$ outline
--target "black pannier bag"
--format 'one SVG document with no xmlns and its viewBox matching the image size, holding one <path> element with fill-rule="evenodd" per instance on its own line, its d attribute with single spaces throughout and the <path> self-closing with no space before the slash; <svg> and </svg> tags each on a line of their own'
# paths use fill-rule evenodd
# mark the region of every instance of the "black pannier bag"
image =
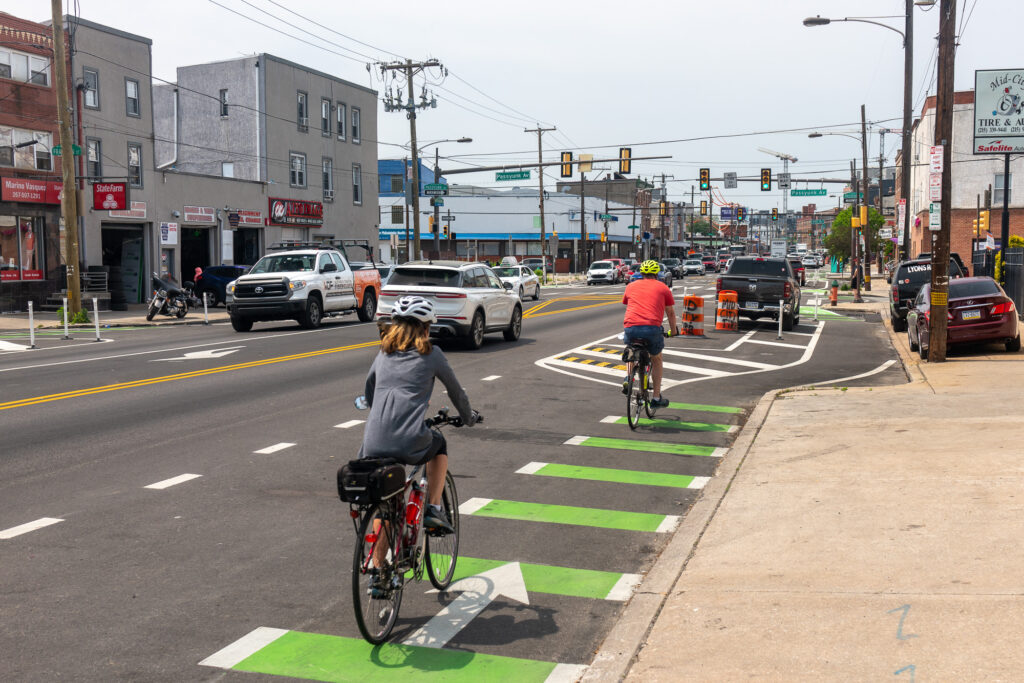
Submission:
<svg viewBox="0 0 1024 683">
<path fill-rule="evenodd" d="M 405 482 L 405 468 L 394 460 L 377 458 L 352 460 L 338 470 L 337 477 L 338 494 L 341 501 L 353 504 L 371 504 L 390 498 L 403 490 Z"/>
</svg>

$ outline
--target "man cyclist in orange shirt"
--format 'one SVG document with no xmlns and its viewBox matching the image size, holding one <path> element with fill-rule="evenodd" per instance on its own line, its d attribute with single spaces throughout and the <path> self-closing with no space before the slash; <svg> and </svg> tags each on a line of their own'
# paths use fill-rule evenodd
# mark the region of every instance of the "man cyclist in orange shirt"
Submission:
<svg viewBox="0 0 1024 683">
<path fill-rule="evenodd" d="M 674 310 L 674 298 L 671 291 L 664 283 L 656 278 L 661 266 L 655 260 L 646 260 L 640 267 L 642 278 L 627 285 L 622 301 L 626 306 L 624 321 L 624 341 L 627 346 L 635 339 L 645 339 L 651 356 L 652 368 L 653 392 L 656 397 L 651 402 L 652 407 L 666 407 L 670 402 L 661 396 L 661 389 L 663 369 L 662 351 L 664 347 L 664 337 L 662 325 L 663 318 L 667 316 L 671 335 L 678 335 L 678 328 Z M 629 385 L 628 380 L 623 383 L 623 393 L 628 395 Z"/>
</svg>

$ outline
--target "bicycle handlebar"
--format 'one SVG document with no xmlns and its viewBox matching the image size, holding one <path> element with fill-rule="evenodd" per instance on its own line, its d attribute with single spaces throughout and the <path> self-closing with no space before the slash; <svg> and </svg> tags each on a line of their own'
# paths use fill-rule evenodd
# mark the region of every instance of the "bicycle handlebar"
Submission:
<svg viewBox="0 0 1024 683">
<path fill-rule="evenodd" d="M 449 408 L 443 408 L 438 411 L 437 415 L 426 420 L 428 426 L 433 427 L 433 426 L 450 425 L 456 427 L 460 427 L 464 426 L 464 422 L 460 416 L 449 416 Z M 475 422 L 483 422 L 483 416 L 478 412 L 474 410 L 472 412 L 475 418 Z"/>
</svg>

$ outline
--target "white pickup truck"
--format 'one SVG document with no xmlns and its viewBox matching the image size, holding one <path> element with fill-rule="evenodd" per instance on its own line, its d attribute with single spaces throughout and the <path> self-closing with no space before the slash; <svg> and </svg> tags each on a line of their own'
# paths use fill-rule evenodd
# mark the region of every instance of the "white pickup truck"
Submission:
<svg viewBox="0 0 1024 683">
<path fill-rule="evenodd" d="M 239 332 L 250 332 L 255 322 L 294 319 L 306 328 L 317 328 L 324 317 L 356 313 L 360 321 L 367 322 L 374 320 L 380 289 L 380 275 L 373 263 L 351 262 L 344 245 L 357 246 L 369 250 L 368 242 L 349 240 L 338 244 L 281 243 L 271 248 L 277 250 L 262 257 L 249 272 L 228 285 L 226 306 L 234 329 Z"/>
</svg>

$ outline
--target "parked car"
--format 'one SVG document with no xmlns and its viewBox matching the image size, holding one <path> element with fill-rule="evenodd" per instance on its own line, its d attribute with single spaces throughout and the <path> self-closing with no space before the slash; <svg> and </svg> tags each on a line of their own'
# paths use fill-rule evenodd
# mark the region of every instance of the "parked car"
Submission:
<svg viewBox="0 0 1024 683">
<path fill-rule="evenodd" d="M 671 288 L 673 286 L 674 278 L 670 270 L 661 267 L 657 275 L 657 278 Z M 630 282 L 643 278 L 640 271 L 640 267 L 643 263 L 638 263 L 631 266 Z"/>
<path fill-rule="evenodd" d="M 717 263 L 719 272 L 724 272 L 730 259 L 731 258 L 729 254 L 720 254 L 717 259 Z"/>
<path fill-rule="evenodd" d="M 617 271 L 619 276 L 618 280 L 619 282 L 626 281 L 629 276 L 629 265 L 624 258 L 611 257 L 604 259 L 615 265 Z"/>
<path fill-rule="evenodd" d="M 492 269 L 503 283 L 511 283 L 513 291 L 517 292 L 520 299 L 524 299 L 528 295 L 537 301 L 540 297 L 540 281 L 534 272 L 528 267 L 516 265 L 518 266 L 500 266 Z"/>
<path fill-rule="evenodd" d="M 1002 342 L 1008 352 L 1018 352 L 1022 346 L 1018 328 L 1018 316 L 1012 301 L 996 281 L 988 277 L 966 277 L 949 281 L 947 317 L 947 345 L 988 342 Z M 912 351 L 917 349 L 922 359 L 927 359 L 930 340 L 929 334 L 931 282 L 924 284 L 917 294 L 907 315 L 908 342 Z"/>
<path fill-rule="evenodd" d="M 788 258 L 795 275 L 802 286 L 806 284 L 806 270 L 800 258 Z"/>
<path fill-rule="evenodd" d="M 701 260 L 695 258 L 691 258 L 684 261 L 681 269 L 684 276 L 689 274 L 700 275 L 702 276 L 706 274 L 706 270 Z"/>
<path fill-rule="evenodd" d="M 719 272 L 719 268 L 717 259 L 711 254 L 704 254 L 701 259 L 704 266 L 706 272 Z"/>
<path fill-rule="evenodd" d="M 522 321 L 522 307 L 518 294 L 509 283 L 503 284 L 493 270 L 484 264 L 439 260 L 435 261 L 413 261 L 395 267 L 387 287 L 382 290 L 377 318 L 386 325 L 389 321 L 391 308 L 399 297 L 414 293 L 432 301 L 438 321 L 431 325 L 430 336 L 442 338 L 462 338 L 469 348 L 479 349 L 486 333 L 501 331 L 506 341 L 515 341 L 520 337 Z"/>
<path fill-rule="evenodd" d="M 209 266 L 203 269 L 201 274 L 195 280 L 193 289 L 194 295 L 202 301 L 205 297 L 208 307 L 214 307 L 220 303 L 224 303 L 227 299 L 226 289 L 228 284 L 247 273 L 251 267 L 246 265 L 221 265 L 219 266 Z"/>
<path fill-rule="evenodd" d="M 889 304 L 890 312 L 890 320 L 893 330 L 899 332 L 906 330 L 908 310 L 913 307 L 913 303 L 920 289 L 931 280 L 931 263 L 930 258 L 916 259 L 899 263 L 893 272 L 891 283 Z M 956 262 L 951 258 L 949 268 L 950 278 L 958 278 L 962 275 Z"/>
<path fill-rule="evenodd" d="M 377 269 L 380 274 L 382 288 L 387 283 L 388 279 L 393 271 L 395 266 L 393 264 L 375 263 Z"/>
<path fill-rule="evenodd" d="M 800 260 L 804 268 L 817 268 L 821 265 L 818 260 L 817 256 L 812 254 L 807 254 Z"/>
<path fill-rule="evenodd" d="M 542 268 L 545 261 L 547 262 L 547 272 L 550 273 L 554 272 L 552 260 L 550 257 L 527 257 L 520 260 L 520 265 L 528 268 L 533 271 L 535 271 Z"/>
<path fill-rule="evenodd" d="M 587 284 L 590 285 L 599 283 L 612 284 L 619 282 L 621 277 L 617 265 L 607 260 L 594 261 L 590 266 L 587 272 Z"/>
<path fill-rule="evenodd" d="M 665 258 L 660 261 L 661 266 L 672 271 L 674 277 L 682 277 L 683 275 L 681 268 L 682 264 L 681 260 L 677 258 Z"/>
</svg>

